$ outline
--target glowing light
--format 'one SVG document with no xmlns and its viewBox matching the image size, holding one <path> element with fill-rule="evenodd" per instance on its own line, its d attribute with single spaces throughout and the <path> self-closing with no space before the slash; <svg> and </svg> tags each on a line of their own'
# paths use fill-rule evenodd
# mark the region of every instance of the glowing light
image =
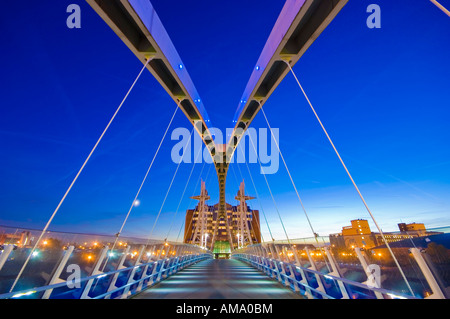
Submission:
<svg viewBox="0 0 450 319">
<path fill-rule="evenodd" d="M 178 67 L 180 70 L 184 68 L 185 67 L 181 64 L 179 64 Z"/>
<path fill-rule="evenodd" d="M 407 298 L 399 296 L 389 293 L 386 295 L 388 295 L 393 299 L 407 299 Z"/>
<path fill-rule="evenodd" d="M 32 254 L 32 257 L 36 257 L 39 253 L 38 251 L 34 251 Z"/>
<path fill-rule="evenodd" d="M 48 241 L 43 241 L 43 245 L 47 245 L 48 243 Z"/>
<path fill-rule="evenodd" d="M 140 200 L 136 199 L 133 204 L 133 206 L 138 207 L 140 204 L 141 203 Z"/>
<path fill-rule="evenodd" d="M 36 292 L 37 291 L 30 291 L 23 293 L 19 293 L 12 296 L 12 298 L 18 298 L 24 296 L 30 295 Z"/>
<path fill-rule="evenodd" d="M 256 69 L 258 72 L 260 70 L 260 66 L 256 66 L 255 70 Z"/>
</svg>

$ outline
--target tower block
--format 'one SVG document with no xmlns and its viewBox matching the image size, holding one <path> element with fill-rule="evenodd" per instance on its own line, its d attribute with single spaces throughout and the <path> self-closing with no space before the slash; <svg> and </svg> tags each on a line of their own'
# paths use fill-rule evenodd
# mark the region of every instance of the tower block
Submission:
<svg viewBox="0 0 450 319">
<path fill-rule="evenodd" d="M 246 201 L 249 200 L 255 199 L 255 197 L 245 195 L 245 185 L 244 181 L 242 181 L 238 192 L 235 199 L 239 201 L 238 209 L 237 213 L 238 217 L 237 220 L 238 224 L 237 226 L 238 248 L 244 247 L 251 244 L 252 246 L 253 242 L 250 229 L 250 225 L 252 218 L 248 216 L 248 209 Z"/>
<path fill-rule="evenodd" d="M 202 179 L 201 184 L 201 190 L 200 195 L 191 197 L 191 199 L 199 200 L 198 209 L 198 217 L 194 232 L 192 239 L 192 244 L 201 246 L 202 247 L 207 247 L 207 239 L 208 235 L 207 232 L 207 228 L 208 208 L 205 202 L 210 199 L 210 197 L 206 189 L 205 183 Z"/>
</svg>

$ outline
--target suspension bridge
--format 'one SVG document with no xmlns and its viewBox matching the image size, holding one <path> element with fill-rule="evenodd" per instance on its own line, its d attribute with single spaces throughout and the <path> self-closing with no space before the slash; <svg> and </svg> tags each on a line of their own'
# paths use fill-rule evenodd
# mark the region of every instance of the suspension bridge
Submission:
<svg viewBox="0 0 450 319">
<path fill-rule="evenodd" d="M 320 42 L 320 35 L 339 14 L 349 0 L 287 0 L 256 63 L 233 118 L 234 128 L 225 145 L 216 143 L 207 110 L 170 38 L 149 0 L 87 0 L 88 4 L 135 55 L 143 65 L 135 80 L 81 167 L 42 231 L 36 232 L 37 239 L 30 245 L 4 245 L 0 258 L 1 298 L 84 299 L 196 299 L 421 299 L 425 298 L 448 299 L 449 286 L 418 241 L 421 237 L 408 236 L 407 254 L 393 239 L 393 235 L 383 232 L 313 105 L 293 68 L 315 40 Z M 376 260 L 376 255 L 362 246 L 355 246 L 348 252 L 337 251 L 330 241 L 317 235 L 279 145 L 276 146 L 312 235 L 309 239 L 290 239 L 283 224 L 282 214 L 276 210 L 286 236 L 286 240 L 262 239 L 256 231 L 260 226 L 259 213 L 249 211 L 246 201 L 254 199 L 261 200 L 252 177 L 250 181 L 256 197 L 248 195 L 243 182 L 235 198 L 239 203 L 231 213 L 225 198 L 227 176 L 233 156 L 256 115 L 262 114 L 271 134 L 274 134 L 263 106 L 280 84 L 288 75 L 298 83 L 298 96 L 305 99 L 342 167 L 376 228 L 386 261 Z M 76 246 L 68 244 L 58 251 L 41 249 L 47 244 L 45 237 L 54 218 L 141 76 L 146 71 L 150 72 L 174 102 L 176 106 L 156 152 L 117 234 L 113 237 L 101 240 L 109 245 L 90 240 Z M 178 110 L 182 111 L 192 125 L 192 134 L 199 134 L 211 158 L 218 178 L 219 202 L 213 210 L 205 203 L 209 198 L 204 181 L 201 182 L 200 195 L 191 197 L 199 202 L 184 230 L 192 232 L 183 241 L 170 242 L 167 238 L 142 240 L 123 238 L 122 233 Z M 220 258 L 219 243 L 226 243 L 226 258 Z M 276 202 L 268 181 L 264 174 L 265 181 L 275 206 Z M 85 265 L 79 269 L 66 270 L 72 265 Z M 38 272 L 46 275 L 33 278 Z M 39 260 L 35 257 L 39 254 L 44 255 Z"/>
</svg>

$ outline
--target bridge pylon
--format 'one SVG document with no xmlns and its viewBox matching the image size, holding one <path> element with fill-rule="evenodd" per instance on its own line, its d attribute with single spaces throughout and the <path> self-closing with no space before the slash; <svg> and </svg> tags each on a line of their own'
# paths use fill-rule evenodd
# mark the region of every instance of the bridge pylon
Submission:
<svg viewBox="0 0 450 319">
<path fill-rule="evenodd" d="M 226 226 L 226 230 L 231 250 L 233 252 L 233 245 L 232 226 L 230 221 L 228 218 L 225 193 L 226 189 L 226 181 L 230 160 L 229 156 L 226 151 L 226 145 L 222 144 L 216 144 L 215 148 L 215 152 L 216 153 L 212 154 L 217 175 L 218 179 L 219 187 L 219 195 L 218 212 L 217 219 L 213 233 L 212 244 L 214 245 L 215 240 L 218 235 L 219 229 L 220 220 L 223 219 Z"/>
<path fill-rule="evenodd" d="M 205 202 L 210 199 L 210 197 L 206 189 L 205 183 L 202 179 L 201 184 L 201 190 L 200 195 L 191 197 L 191 198 L 199 201 L 198 208 L 198 219 L 195 228 L 191 243 L 206 248 L 208 243 L 207 221 L 208 215 L 208 207 Z"/>
<path fill-rule="evenodd" d="M 245 195 L 245 185 L 244 181 L 242 181 L 238 192 L 235 199 L 239 201 L 238 212 L 237 210 L 238 216 L 238 226 L 237 224 L 238 241 L 237 245 L 239 249 L 240 248 L 253 244 L 249 223 L 247 203 L 245 202 L 248 200 L 255 199 L 255 197 Z"/>
</svg>

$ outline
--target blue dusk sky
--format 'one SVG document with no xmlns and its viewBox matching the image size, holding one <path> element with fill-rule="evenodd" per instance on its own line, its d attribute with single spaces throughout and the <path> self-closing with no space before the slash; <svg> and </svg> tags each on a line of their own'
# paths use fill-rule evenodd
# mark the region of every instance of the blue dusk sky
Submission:
<svg viewBox="0 0 450 319">
<path fill-rule="evenodd" d="M 450 225 L 450 18 L 427 0 L 351 0 L 293 68 L 382 229 L 394 232 L 400 222 L 421 222 L 429 228 Z M 38 2 L 8 1 L 0 12 L 1 43 L 0 166 L 0 225 L 42 229 L 142 67 L 137 58 L 84 0 L 47 0 Z M 151 0 L 201 97 L 213 126 L 223 131 L 234 126 L 232 120 L 248 80 L 284 3 L 280 0 L 211 1 Z M 118 231 L 175 109 L 176 105 L 148 71 L 142 76 L 51 224 L 50 229 L 59 231 L 113 234 Z M 278 129 L 281 149 L 315 231 L 321 235 L 338 232 L 354 218 L 369 219 L 374 232 L 375 227 L 293 77 L 289 73 L 263 107 L 272 127 Z M 205 180 L 213 205 L 218 202 L 217 178 L 212 165 L 181 163 L 166 202 L 162 205 L 177 165 L 171 159 L 171 150 L 177 142 L 169 136 L 175 128 L 193 129 L 184 114 L 178 112 L 139 197 L 141 204 L 134 208 L 124 229 L 123 235 L 148 237 L 160 210 L 153 237 L 176 240 L 182 226 L 186 209 L 195 207 L 197 202 L 188 198 L 200 192 L 199 178 Z M 248 204 L 259 211 L 264 239 L 269 240 L 264 214 L 276 239 L 286 239 L 277 212 L 277 207 L 290 238 L 308 237 L 312 234 L 281 159 L 277 173 L 266 176 L 275 199 L 275 205 L 257 162 L 248 164 L 257 189 L 251 183 L 246 164 L 231 164 L 227 181 L 227 201 L 234 205 L 239 182 L 245 178 L 247 194 L 260 196 Z M 68 29 L 66 7 L 73 2 L 81 6 L 81 29 Z M 381 7 L 381 29 L 367 28 L 367 6 L 374 3 Z M 268 127 L 260 112 L 251 125 L 256 129 Z M 180 198 L 193 167 L 193 172 L 184 196 Z M 450 9 L 450 0 L 440 0 L 443 5 Z"/>
</svg>

